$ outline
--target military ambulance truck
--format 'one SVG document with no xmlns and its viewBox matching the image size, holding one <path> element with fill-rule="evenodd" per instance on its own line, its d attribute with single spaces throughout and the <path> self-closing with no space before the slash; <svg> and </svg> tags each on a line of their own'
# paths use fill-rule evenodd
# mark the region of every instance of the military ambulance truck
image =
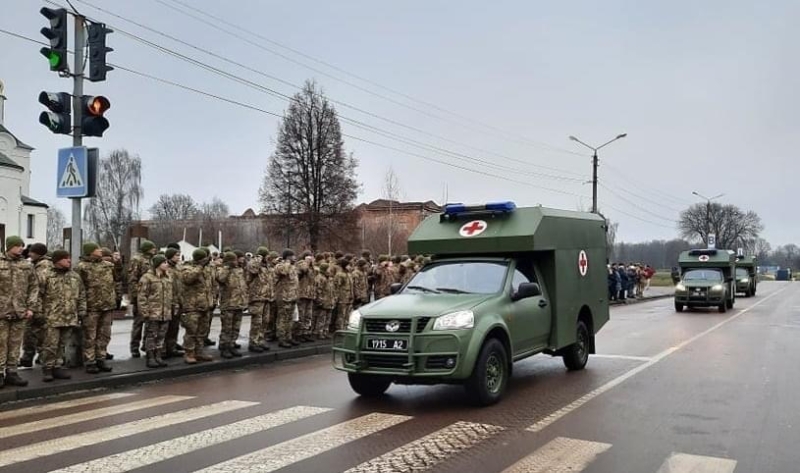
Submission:
<svg viewBox="0 0 800 473">
<path fill-rule="evenodd" d="M 757 283 L 757 265 L 756 258 L 752 256 L 737 256 L 735 264 L 736 294 L 742 293 L 746 297 L 751 297 L 755 295 Z"/>
<path fill-rule="evenodd" d="M 538 353 L 562 357 L 567 370 L 582 370 L 595 349 L 595 335 L 609 319 L 605 220 L 596 214 L 557 210 L 542 207 L 518 208 L 511 201 L 474 206 L 449 204 L 441 214 L 430 216 L 415 229 L 408 242 L 409 253 L 432 255 L 432 262 L 424 266 L 405 286 L 393 285 L 391 295 L 361 307 L 351 313 L 346 330 L 336 332 L 333 343 L 334 368 L 347 372 L 351 388 L 362 396 L 381 396 L 391 384 L 462 384 L 476 405 L 492 405 L 502 397 L 512 372 L 513 363 Z"/>
<path fill-rule="evenodd" d="M 679 266 L 681 270 L 681 281 L 676 285 L 674 298 L 675 310 L 681 312 L 684 308 L 711 307 L 717 307 L 719 312 L 723 313 L 732 308 L 735 301 L 735 265 L 736 257 L 734 251 L 721 249 L 693 249 L 681 253 L 679 257 Z"/>
</svg>

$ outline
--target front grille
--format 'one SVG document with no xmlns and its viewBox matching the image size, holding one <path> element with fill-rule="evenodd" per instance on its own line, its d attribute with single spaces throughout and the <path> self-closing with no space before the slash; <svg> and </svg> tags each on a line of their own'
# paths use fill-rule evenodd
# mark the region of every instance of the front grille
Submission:
<svg viewBox="0 0 800 473">
<path fill-rule="evenodd" d="M 423 331 L 426 327 L 431 318 L 432 317 L 421 317 L 417 319 L 417 333 Z"/>
<path fill-rule="evenodd" d="M 411 332 L 411 327 L 412 323 L 411 319 L 367 319 L 364 322 L 366 331 L 371 333 L 391 333 L 406 334 Z M 422 332 L 432 317 L 419 317 L 417 323 L 417 328 L 416 333 Z M 400 324 L 398 331 L 390 332 L 386 329 L 386 324 L 394 320 L 397 320 Z"/>
<path fill-rule="evenodd" d="M 361 357 L 366 363 L 368 368 L 381 368 L 400 369 L 404 369 L 404 365 L 408 362 L 408 358 L 404 356 L 376 355 L 370 354 L 365 354 Z"/>
<path fill-rule="evenodd" d="M 456 366 L 455 365 L 448 367 L 446 363 L 448 359 L 456 360 L 456 356 L 446 355 L 427 356 L 426 365 L 426 369 L 431 370 L 449 370 Z"/>
</svg>

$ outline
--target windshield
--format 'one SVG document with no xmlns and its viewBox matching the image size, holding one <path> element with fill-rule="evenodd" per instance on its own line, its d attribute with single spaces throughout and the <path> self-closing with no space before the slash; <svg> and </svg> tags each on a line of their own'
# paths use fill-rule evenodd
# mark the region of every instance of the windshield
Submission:
<svg viewBox="0 0 800 473">
<path fill-rule="evenodd" d="M 736 278 L 739 279 L 746 278 L 750 275 L 749 274 L 746 268 L 736 268 Z"/>
<path fill-rule="evenodd" d="M 723 279 L 721 271 L 715 270 L 704 269 L 702 270 L 690 270 L 685 273 L 683 279 L 685 281 L 700 281 L 721 282 Z"/>
<path fill-rule="evenodd" d="M 407 293 L 416 293 L 420 292 L 433 293 L 464 294 L 491 294 L 500 292 L 507 269 L 507 264 L 503 262 L 478 262 L 460 261 L 458 262 L 443 262 L 427 266 L 414 276 L 402 292 Z"/>
</svg>

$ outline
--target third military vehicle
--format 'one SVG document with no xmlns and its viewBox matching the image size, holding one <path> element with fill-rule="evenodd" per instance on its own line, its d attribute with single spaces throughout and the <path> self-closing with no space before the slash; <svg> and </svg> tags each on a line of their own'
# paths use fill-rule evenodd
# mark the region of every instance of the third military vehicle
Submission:
<svg viewBox="0 0 800 473">
<path fill-rule="evenodd" d="M 350 315 L 347 330 L 336 332 L 333 344 L 334 367 L 347 372 L 351 387 L 362 396 L 380 396 L 393 384 L 461 384 L 478 405 L 487 405 L 497 402 L 503 395 L 512 372 L 512 363 L 538 353 L 560 356 L 569 371 L 583 369 L 595 347 L 595 334 L 609 319 L 606 259 L 606 235 L 604 219 L 595 214 L 536 207 L 518 208 L 510 201 L 473 206 L 450 204 L 440 214 L 429 217 L 418 226 L 408 241 L 409 253 L 433 255 L 432 262 L 424 266 L 405 286 L 394 285 L 391 295 L 361 307 Z"/>
<path fill-rule="evenodd" d="M 734 251 L 722 249 L 694 249 L 681 252 L 679 259 L 679 265 L 681 272 L 681 281 L 676 285 L 674 300 L 676 311 L 681 312 L 684 308 L 709 307 L 717 307 L 719 311 L 723 313 L 732 308 L 735 302 L 735 282 L 734 278 L 736 257 Z"/>
<path fill-rule="evenodd" d="M 752 256 L 737 256 L 736 261 L 735 275 L 736 281 L 736 293 L 744 294 L 745 297 L 751 297 L 756 294 L 757 280 L 757 265 L 756 258 Z"/>
</svg>

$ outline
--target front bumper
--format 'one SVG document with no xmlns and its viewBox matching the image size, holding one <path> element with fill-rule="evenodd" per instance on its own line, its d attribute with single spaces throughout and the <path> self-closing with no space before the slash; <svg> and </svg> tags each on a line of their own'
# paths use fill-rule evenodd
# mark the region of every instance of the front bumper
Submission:
<svg viewBox="0 0 800 473">
<path fill-rule="evenodd" d="M 717 306 L 725 302 L 725 292 L 712 292 L 704 289 L 697 291 L 693 288 L 687 288 L 687 290 L 683 292 L 675 292 L 675 303 L 696 307 L 704 307 Z"/>
</svg>

